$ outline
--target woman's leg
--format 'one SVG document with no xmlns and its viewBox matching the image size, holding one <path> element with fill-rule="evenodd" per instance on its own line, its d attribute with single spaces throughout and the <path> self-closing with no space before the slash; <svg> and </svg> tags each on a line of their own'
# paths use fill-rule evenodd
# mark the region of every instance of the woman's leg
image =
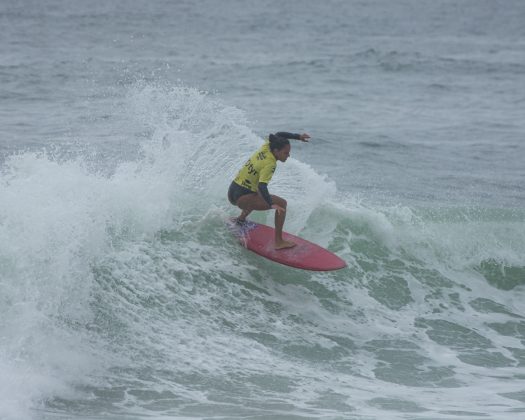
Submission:
<svg viewBox="0 0 525 420">
<path fill-rule="evenodd" d="M 241 214 L 237 220 L 244 221 L 249 214 L 254 210 L 268 210 L 268 204 L 260 197 L 258 193 L 251 193 L 243 195 L 237 199 L 236 205 L 242 210 Z"/>
<path fill-rule="evenodd" d="M 275 249 L 289 248 L 297 245 L 293 242 L 284 240 L 282 234 L 286 213 L 287 201 L 277 195 L 271 195 L 272 201 L 273 203 L 278 205 L 285 210 L 281 212 L 276 210 L 275 215 Z M 254 210 L 262 211 L 265 210 L 269 210 L 268 205 L 264 199 L 257 193 L 252 193 L 241 196 L 237 201 L 237 205 L 242 211 L 238 219 L 240 221 L 244 221 L 249 214 Z"/>
<path fill-rule="evenodd" d="M 295 243 L 289 241 L 285 241 L 282 236 L 283 228 L 286 216 L 286 212 L 287 204 L 286 200 L 278 196 L 272 195 L 272 202 L 278 205 L 285 210 L 281 212 L 276 210 L 274 218 L 275 232 L 275 237 L 276 249 L 287 248 L 291 247 L 295 245 Z"/>
</svg>

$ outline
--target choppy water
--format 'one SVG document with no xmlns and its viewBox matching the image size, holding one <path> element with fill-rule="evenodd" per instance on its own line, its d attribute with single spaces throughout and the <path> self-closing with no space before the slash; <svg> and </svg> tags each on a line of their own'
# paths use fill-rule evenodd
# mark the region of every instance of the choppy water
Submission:
<svg viewBox="0 0 525 420">
<path fill-rule="evenodd" d="M 28 0 L 0 6 L 0 419 L 286 418 L 397 419 L 517 419 L 525 413 L 525 206 L 524 135 L 525 5 L 520 1 L 327 1 L 80 2 Z M 292 158 L 279 166 L 269 189 L 289 200 L 286 229 L 329 248 L 347 261 L 347 269 L 329 273 L 310 273 L 277 265 L 241 249 L 224 226 L 223 219 L 236 213 L 226 201 L 226 190 L 234 174 L 267 133 L 281 130 L 311 133 L 311 144 L 293 144 Z M 254 219 L 271 223 L 271 217 L 260 212 Z"/>
</svg>

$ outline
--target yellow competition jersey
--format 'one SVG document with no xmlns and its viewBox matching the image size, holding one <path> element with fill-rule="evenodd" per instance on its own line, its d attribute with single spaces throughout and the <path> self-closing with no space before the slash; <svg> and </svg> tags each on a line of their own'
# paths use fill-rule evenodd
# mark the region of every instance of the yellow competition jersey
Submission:
<svg viewBox="0 0 525 420">
<path fill-rule="evenodd" d="M 260 182 L 265 183 L 269 183 L 276 168 L 276 159 L 270 149 L 269 141 L 265 141 L 267 142 L 258 150 L 254 153 L 239 172 L 234 180 L 234 182 L 254 192 L 257 192 L 258 185 Z"/>
</svg>

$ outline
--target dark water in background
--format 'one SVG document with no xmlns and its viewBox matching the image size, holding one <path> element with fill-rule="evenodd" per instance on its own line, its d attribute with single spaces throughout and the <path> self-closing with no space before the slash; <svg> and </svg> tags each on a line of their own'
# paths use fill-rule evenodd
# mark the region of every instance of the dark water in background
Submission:
<svg viewBox="0 0 525 420">
<path fill-rule="evenodd" d="M 26 1 L 0 4 L 0 373 L 0 418 L 170 418 L 175 417 L 258 418 L 516 419 L 525 409 L 525 311 L 524 144 L 525 4 L 519 1 L 383 1 L 139 2 Z M 241 250 L 223 227 L 224 218 L 234 213 L 225 200 L 227 186 L 241 164 L 269 131 L 308 131 L 313 137 L 311 144 L 293 144 L 292 159 L 279 166 L 270 189 L 290 202 L 286 229 L 329 248 L 348 261 L 349 268 L 335 273 L 307 273 L 276 265 Z"/>
</svg>

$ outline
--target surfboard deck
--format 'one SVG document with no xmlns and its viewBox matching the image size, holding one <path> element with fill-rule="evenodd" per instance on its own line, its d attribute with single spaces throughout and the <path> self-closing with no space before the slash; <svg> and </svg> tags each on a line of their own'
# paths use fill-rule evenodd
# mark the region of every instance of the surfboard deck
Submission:
<svg viewBox="0 0 525 420">
<path fill-rule="evenodd" d="M 346 263 L 335 254 L 318 245 L 294 235 L 283 231 L 283 239 L 295 242 L 296 246 L 289 248 L 278 250 L 274 249 L 274 228 L 248 220 L 243 223 L 239 223 L 234 219 L 228 219 L 227 224 L 228 228 L 244 247 L 253 252 L 275 262 L 296 268 L 314 271 L 326 271 L 337 270 L 346 267 Z"/>
</svg>

